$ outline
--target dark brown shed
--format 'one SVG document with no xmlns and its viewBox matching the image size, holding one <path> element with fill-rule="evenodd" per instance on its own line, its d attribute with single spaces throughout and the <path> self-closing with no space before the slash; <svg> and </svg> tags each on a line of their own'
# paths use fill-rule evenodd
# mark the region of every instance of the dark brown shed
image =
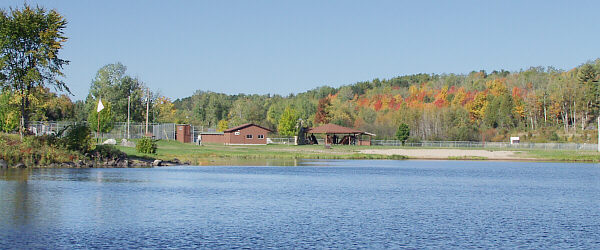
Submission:
<svg viewBox="0 0 600 250">
<path fill-rule="evenodd" d="M 184 143 L 190 143 L 192 140 L 191 129 L 191 125 L 176 125 L 177 129 L 176 136 L 176 140 L 181 142 Z"/>
</svg>

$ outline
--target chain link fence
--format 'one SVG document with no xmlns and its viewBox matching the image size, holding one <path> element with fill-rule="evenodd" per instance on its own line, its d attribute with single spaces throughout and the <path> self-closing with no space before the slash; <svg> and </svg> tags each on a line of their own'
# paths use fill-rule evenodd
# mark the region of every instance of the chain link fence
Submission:
<svg viewBox="0 0 600 250">
<path fill-rule="evenodd" d="M 86 124 L 86 122 L 46 122 L 34 121 L 30 121 L 28 127 L 30 132 L 37 136 L 46 135 L 55 135 L 59 133 L 61 131 L 67 131 L 70 126 L 78 124 Z"/>
<path fill-rule="evenodd" d="M 101 138 L 126 139 L 138 139 L 145 136 L 149 136 L 155 139 L 170 140 L 174 140 L 176 132 L 176 123 L 148 123 L 148 133 L 146 134 L 146 123 L 129 123 L 129 125 L 125 122 L 116 122 L 112 130 L 107 133 L 100 133 L 97 135 Z M 69 122 L 65 121 L 57 122 L 48 122 L 34 121 L 29 123 L 29 130 L 34 134 L 39 136 L 44 135 L 57 134 L 61 131 L 67 131 L 70 126 L 78 124 L 87 124 L 87 122 Z M 92 133 L 93 138 L 96 138 L 96 133 Z"/>
<path fill-rule="evenodd" d="M 421 141 L 423 142 L 410 143 L 406 142 L 403 146 L 407 147 L 444 148 L 488 148 L 526 149 L 553 150 L 574 150 L 593 151 L 597 151 L 598 147 L 597 144 L 560 143 L 530 143 L 524 142 L 512 144 L 507 142 L 484 142 L 462 141 Z M 372 146 L 402 146 L 401 140 L 371 140 Z M 294 145 L 294 138 L 268 138 L 268 144 L 275 144 Z M 324 144 L 324 139 L 317 139 L 320 145 Z"/>
<path fill-rule="evenodd" d="M 294 138 L 267 138 L 267 144 L 277 144 L 290 145 L 294 145 L 295 143 L 295 142 Z M 317 139 L 317 141 L 319 145 L 323 145 L 324 143 L 324 139 Z"/>
<path fill-rule="evenodd" d="M 508 142 L 485 142 L 463 141 L 423 141 L 421 142 L 408 142 L 403 145 L 406 147 L 421 147 L 444 148 L 496 148 L 519 149 L 560 150 L 598 151 L 598 144 L 564 143 L 536 143 L 522 142 L 512 144 Z M 146 136 L 150 136 L 155 139 L 168 140 L 175 140 L 176 130 L 176 123 L 148 123 L 148 134 L 146 134 L 146 123 L 130 123 L 129 125 L 125 122 L 117 122 L 109 133 L 100 133 L 99 136 L 102 139 L 114 138 L 112 139 L 137 139 Z M 62 130 L 67 131 L 70 125 L 81 124 L 86 124 L 86 122 L 46 122 L 34 121 L 29 123 L 29 130 L 36 135 L 42 135 L 57 134 Z M 400 140 L 371 140 L 371 145 L 376 146 L 403 146 Z M 267 142 L 270 144 L 294 145 L 294 138 L 267 138 Z M 197 127 L 191 126 L 191 142 L 196 142 L 198 135 L 203 132 L 210 132 L 214 132 L 214 129 L 207 128 L 207 131 L 204 131 L 205 127 Z M 324 145 L 324 139 L 317 139 L 320 145 Z M 92 133 L 92 137 L 96 138 L 96 133 Z"/>
<path fill-rule="evenodd" d="M 405 143 L 404 146 L 409 147 L 424 147 L 447 148 L 498 148 L 521 149 L 559 150 L 575 150 L 594 151 L 598 150 L 598 144 L 562 143 L 532 143 L 524 142 L 511 144 L 507 142 L 483 142 L 461 141 L 422 141 L 424 142 L 409 143 Z M 403 146 L 400 140 L 372 140 L 372 145 L 383 146 Z"/>
</svg>

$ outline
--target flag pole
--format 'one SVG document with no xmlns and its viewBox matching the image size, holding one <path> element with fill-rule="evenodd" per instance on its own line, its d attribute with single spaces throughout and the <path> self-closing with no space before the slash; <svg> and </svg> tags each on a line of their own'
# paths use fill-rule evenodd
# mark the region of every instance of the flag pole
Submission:
<svg viewBox="0 0 600 250">
<path fill-rule="evenodd" d="M 130 105 L 131 97 L 129 94 L 128 101 L 128 108 L 127 125 L 127 139 L 130 139 Z"/>
<path fill-rule="evenodd" d="M 96 135 L 97 139 L 97 145 L 99 142 L 99 132 L 100 116 L 100 112 L 97 112 L 97 137 Z"/>
<path fill-rule="evenodd" d="M 104 109 L 104 106 L 101 101 L 101 97 L 100 96 L 97 106 L 97 133 L 96 135 L 97 139 L 97 143 L 99 143 L 99 135 L 100 115 L 100 111 Z"/>
</svg>

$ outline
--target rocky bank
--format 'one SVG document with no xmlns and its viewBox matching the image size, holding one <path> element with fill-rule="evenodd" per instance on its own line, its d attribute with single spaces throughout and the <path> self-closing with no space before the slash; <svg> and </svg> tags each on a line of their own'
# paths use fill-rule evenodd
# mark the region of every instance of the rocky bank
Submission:
<svg viewBox="0 0 600 250">
<path fill-rule="evenodd" d="M 18 163 L 11 166 L 4 160 L 0 159 L 0 169 L 15 168 L 141 168 L 150 167 L 167 166 L 186 165 L 190 165 L 189 162 L 182 162 L 177 159 L 174 159 L 169 161 L 157 159 L 130 158 L 124 157 L 122 158 L 95 160 L 81 160 L 72 162 L 52 163 L 49 165 L 41 165 L 27 166 L 23 163 Z"/>
</svg>

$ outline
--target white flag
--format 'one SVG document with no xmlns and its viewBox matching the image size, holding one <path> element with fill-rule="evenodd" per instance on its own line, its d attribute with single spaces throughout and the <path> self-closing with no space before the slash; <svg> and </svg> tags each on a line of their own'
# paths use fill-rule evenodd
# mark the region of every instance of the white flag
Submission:
<svg viewBox="0 0 600 250">
<path fill-rule="evenodd" d="M 99 112 L 104 109 L 104 106 L 101 101 L 101 99 L 100 97 L 97 109 L 97 112 Z"/>
</svg>

